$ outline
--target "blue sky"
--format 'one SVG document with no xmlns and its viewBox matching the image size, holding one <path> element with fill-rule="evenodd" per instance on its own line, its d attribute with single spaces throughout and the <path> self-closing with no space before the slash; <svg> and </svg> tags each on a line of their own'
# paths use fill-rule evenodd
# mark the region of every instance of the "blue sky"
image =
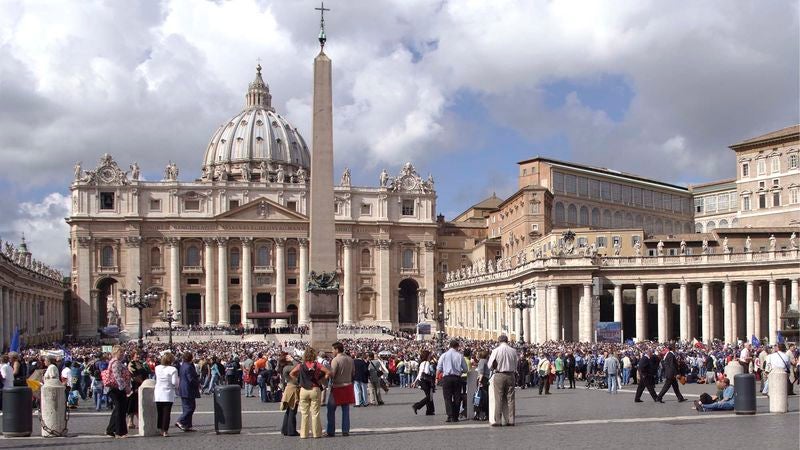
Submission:
<svg viewBox="0 0 800 450">
<path fill-rule="evenodd" d="M 355 185 L 375 185 L 382 167 L 396 174 L 404 162 L 412 161 L 422 176 L 435 176 L 439 211 L 450 218 L 495 192 L 504 197 L 516 189 L 516 161 L 540 155 L 630 172 L 678 184 L 709 181 L 735 175 L 729 144 L 799 122 L 800 36 L 797 1 L 556 1 L 431 2 L 426 0 L 332 2 L 326 21 L 328 40 L 326 51 L 334 63 L 336 173 L 350 167 Z M 197 178 L 204 150 L 214 130 L 242 109 L 244 93 L 260 57 L 276 110 L 288 118 L 310 143 L 311 63 L 318 50 L 316 2 L 159 0 L 122 2 L 87 1 L 0 0 L 0 156 L 8 163 L 1 165 L 0 238 L 17 240 L 24 230 L 33 248 L 45 261 L 67 267 L 65 216 L 69 214 L 68 187 L 75 161 L 91 168 L 105 151 L 112 154 L 123 168 L 137 160 L 146 178 L 159 179 L 168 160 L 176 161 L 185 180 Z"/>
</svg>

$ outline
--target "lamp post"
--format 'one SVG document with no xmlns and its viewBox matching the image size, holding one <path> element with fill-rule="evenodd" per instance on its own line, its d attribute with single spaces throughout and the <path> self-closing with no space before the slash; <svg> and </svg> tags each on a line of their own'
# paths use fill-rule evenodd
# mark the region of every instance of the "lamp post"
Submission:
<svg viewBox="0 0 800 450">
<path fill-rule="evenodd" d="M 172 327 L 172 323 L 176 322 L 181 320 L 181 311 L 175 311 L 171 309 L 167 309 L 169 310 L 159 312 L 159 318 L 163 321 L 168 322 L 168 334 L 169 338 L 168 342 L 171 349 L 172 348 L 173 340 Z"/>
<path fill-rule="evenodd" d="M 519 343 L 524 345 L 524 338 L 523 315 L 524 310 L 534 306 L 536 299 L 536 294 L 532 289 L 527 295 L 522 287 L 522 283 L 517 283 L 517 288 L 514 292 L 506 293 L 507 306 L 510 308 L 519 310 Z"/>
<path fill-rule="evenodd" d="M 120 294 L 126 306 L 130 308 L 136 308 L 139 312 L 139 320 L 138 343 L 139 349 L 143 348 L 143 316 L 142 311 L 147 308 L 151 307 L 159 297 L 158 293 L 149 289 L 142 293 L 142 277 L 137 277 L 138 290 L 121 290 Z"/>
</svg>

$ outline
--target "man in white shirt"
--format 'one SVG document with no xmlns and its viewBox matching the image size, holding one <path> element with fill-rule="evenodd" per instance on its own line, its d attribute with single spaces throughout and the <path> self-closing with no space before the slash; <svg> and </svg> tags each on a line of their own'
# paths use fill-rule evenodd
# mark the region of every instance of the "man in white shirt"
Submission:
<svg viewBox="0 0 800 450">
<path fill-rule="evenodd" d="M 742 349 L 739 356 L 739 361 L 741 365 L 742 365 L 744 369 L 744 373 L 749 373 L 749 369 L 751 361 L 752 361 L 751 352 L 752 345 L 748 342 Z"/>
<path fill-rule="evenodd" d="M 517 351 L 508 345 L 508 338 L 505 334 L 498 337 L 499 345 L 492 352 L 488 361 L 488 366 L 495 371 L 494 378 L 492 382 L 494 393 L 495 402 L 494 419 L 492 426 L 501 426 L 503 417 L 505 417 L 505 426 L 514 426 L 515 420 L 515 378 L 518 359 Z"/>
<path fill-rule="evenodd" d="M 2 355 L 0 358 L 0 410 L 2 410 L 2 389 L 7 387 L 9 388 L 13 386 L 13 369 L 11 368 L 10 361 L 8 355 Z"/>
</svg>

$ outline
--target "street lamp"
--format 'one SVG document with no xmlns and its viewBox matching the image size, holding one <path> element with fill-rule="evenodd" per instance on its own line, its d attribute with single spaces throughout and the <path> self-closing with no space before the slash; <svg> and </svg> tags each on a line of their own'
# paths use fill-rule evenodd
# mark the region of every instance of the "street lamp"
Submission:
<svg viewBox="0 0 800 450">
<path fill-rule="evenodd" d="M 173 342 L 172 336 L 172 323 L 176 322 L 181 320 L 182 311 L 174 311 L 171 308 L 165 311 L 160 311 L 158 315 L 161 320 L 168 323 L 168 327 L 169 345 L 171 349 Z"/>
<path fill-rule="evenodd" d="M 517 290 L 506 294 L 507 305 L 510 308 L 519 310 L 519 343 L 524 344 L 523 312 L 524 310 L 534 306 L 536 299 L 536 294 L 532 289 L 527 295 L 522 287 L 522 283 L 517 283 Z"/>
<path fill-rule="evenodd" d="M 156 291 L 149 289 L 142 293 L 142 277 L 137 277 L 138 290 L 121 290 L 120 294 L 126 306 L 130 308 L 136 308 L 139 312 L 139 322 L 138 343 L 139 349 L 143 348 L 143 316 L 142 311 L 147 308 L 151 307 L 159 297 L 159 295 Z"/>
</svg>

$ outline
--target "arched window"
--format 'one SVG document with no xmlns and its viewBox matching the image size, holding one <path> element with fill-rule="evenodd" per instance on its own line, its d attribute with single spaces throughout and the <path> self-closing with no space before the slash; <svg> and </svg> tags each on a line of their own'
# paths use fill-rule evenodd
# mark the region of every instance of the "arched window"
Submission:
<svg viewBox="0 0 800 450">
<path fill-rule="evenodd" d="M 570 204 L 567 209 L 567 221 L 569 225 L 576 225 L 578 221 L 577 213 L 577 209 L 575 205 L 574 204 Z"/>
<path fill-rule="evenodd" d="M 601 225 L 601 214 L 599 209 L 597 208 L 593 208 L 592 211 L 591 225 L 594 227 L 600 227 Z"/>
<path fill-rule="evenodd" d="M 405 249 L 402 254 L 402 269 L 410 269 L 414 268 L 414 253 L 412 249 Z"/>
<path fill-rule="evenodd" d="M 101 252 L 101 267 L 114 267 L 114 251 L 112 246 L 107 245 L 102 247 Z"/>
<path fill-rule="evenodd" d="M 719 222 L 719 228 L 729 228 L 727 220 L 723 219 L 722 218 Z"/>
<path fill-rule="evenodd" d="M 565 221 L 565 210 L 564 206 L 561 202 L 557 202 L 555 206 L 554 217 L 555 215 L 554 220 L 556 225 L 563 225 Z"/>
<path fill-rule="evenodd" d="M 200 251 L 198 247 L 194 245 L 192 245 L 187 248 L 186 253 L 186 266 L 201 266 L 200 259 Z"/>
<path fill-rule="evenodd" d="M 361 268 L 364 269 L 370 269 L 372 266 L 372 262 L 371 253 L 369 249 L 365 248 L 361 250 Z"/>
<path fill-rule="evenodd" d="M 613 219 L 613 226 L 616 228 L 622 228 L 623 226 L 623 216 L 622 212 L 618 211 L 617 210 L 614 214 Z"/>
<path fill-rule="evenodd" d="M 668 220 L 666 220 L 664 226 L 664 232 L 668 234 L 672 234 L 673 232 L 673 225 L 672 221 Z"/>
<path fill-rule="evenodd" d="M 287 267 L 291 269 L 293 269 L 297 267 L 297 251 L 294 247 L 290 247 L 287 251 Z"/>
<path fill-rule="evenodd" d="M 588 226 L 590 222 L 589 221 L 589 211 L 587 207 L 583 205 L 580 209 L 579 218 L 579 225 L 584 226 Z"/>
<path fill-rule="evenodd" d="M 706 232 L 710 232 L 716 228 L 716 225 L 714 221 L 711 221 L 706 224 Z"/>
<path fill-rule="evenodd" d="M 159 247 L 152 247 L 150 253 L 150 267 L 157 268 L 162 267 L 161 252 Z"/>
<path fill-rule="evenodd" d="M 731 224 L 731 228 L 736 228 L 738 225 L 738 220 L 737 218 L 733 218 Z"/>
<path fill-rule="evenodd" d="M 702 233 L 703 231 L 703 227 L 702 223 L 695 223 L 695 232 L 698 233 Z"/>
<path fill-rule="evenodd" d="M 612 213 L 608 210 L 604 210 L 603 213 L 603 221 L 602 226 L 605 228 L 612 228 L 613 224 L 612 221 Z"/>
<path fill-rule="evenodd" d="M 230 268 L 234 270 L 238 269 L 240 266 L 240 254 L 241 256 L 240 249 L 237 247 L 232 247 L 230 250 Z"/>
<path fill-rule="evenodd" d="M 266 245 L 261 245 L 257 247 L 256 258 L 256 266 L 265 267 L 270 266 L 270 248 Z"/>
</svg>

